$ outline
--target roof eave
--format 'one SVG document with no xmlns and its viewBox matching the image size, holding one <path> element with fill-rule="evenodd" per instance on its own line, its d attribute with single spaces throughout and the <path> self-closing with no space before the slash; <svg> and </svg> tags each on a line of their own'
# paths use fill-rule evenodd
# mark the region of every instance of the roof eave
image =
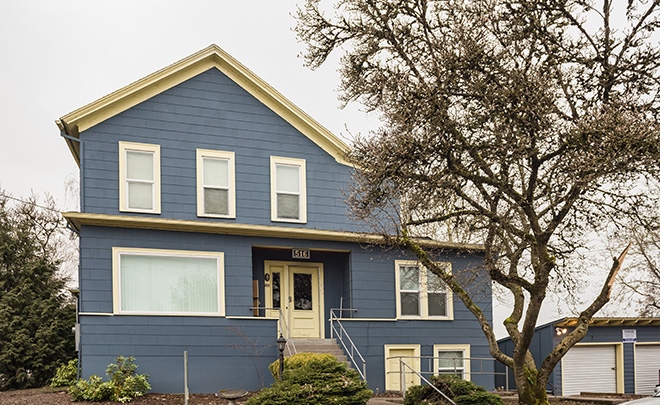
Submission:
<svg viewBox="0 0 660 405">
<path fill-rule="evenodd" d="M 110 94 L 65 115 L 56 121 L 58 126 L 65 134 L 78 139 L 81 133 L 113 116 L 126 110 L 213 67 L 219 70 L 313 141 L 342 164 L 350 166 L 347 157 L 350 147 L 242 64 L 216 45 L 212 45 L 165 68 L 151 74 Z M 79 145 L 67 138 L 67 142 L 75 160 L 79 162 Z"/>
<path fill-rule="evenodd" d="M 230 222 L 221 222 L 182 220 L 123 215 L 115 215 L 72 212 L 61 213 L 75 230 L 80 231 L 83 226 L 93 226 L 170 231 L 181 232 L 193 232 L 215 234 L 224 234 L 238 236 L 254 236 L 276 238 L 316 240 L 321 241 L 352 242 L 370 244 L 387 244 L 387 239 L 381 235 L 356 232 L 338 231 L 291 227 L 242 224 Z M 461 244 L 449 242 L 442 242 L 425 239 L 419 242 L 432 248 L 466 251 L 482 251 L 484 246 L 475 244 Z"/>
</svg>

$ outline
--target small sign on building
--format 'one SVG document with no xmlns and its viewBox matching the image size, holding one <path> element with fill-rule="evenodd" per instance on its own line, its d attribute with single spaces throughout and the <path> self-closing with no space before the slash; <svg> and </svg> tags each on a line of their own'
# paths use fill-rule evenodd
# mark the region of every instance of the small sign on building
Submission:
<svg viewBox="0 0 660 405">
<path fill-rule="evenodd" d="M 299 259 L 309 259 L 311 258 L 311 254 L 310 250 L 306 249 L 298 249 L 294 248 L 293 250 L 292 248 L 292 258 Z"/>
<path fill-rule="evenodd" d="M 637 342 L 637 338 L 636 329 L 623 329 L 622 332 L 622 339 L 623 343 L 633 343 Z"/>
</svg>

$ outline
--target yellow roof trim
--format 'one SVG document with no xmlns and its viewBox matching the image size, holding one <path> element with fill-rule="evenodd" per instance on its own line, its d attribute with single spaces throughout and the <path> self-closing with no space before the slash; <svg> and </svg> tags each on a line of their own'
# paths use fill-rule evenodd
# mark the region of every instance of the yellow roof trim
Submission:
<svg viewBox="0 0 660 405">
<path fill-rule="evenodd" d="M 589 326 L 595 327 L 602 326 L 660 326 L 660 318 L 632 317 L 615 317 L 609 318 L 599 317 L 595 317 L 590 320 Z M 572 327 L 576 326 L 578 322 L 578 318 L 566 318 L 554 324 L 555 326 L 564 327 Z"/>
<path fill-rule="evenodd" d="M 381 235 L 352 232 L 336 231 L 291 227 L 252 225 L 229 222 L 194 221 L 135 216 L 84 213 L 76 212 L 64 212 L 63 215 L 73 228 L 80 232 L 82 226 L 94 226 L 157 230 L 183 232 L 191 232 L 234 235 L 239 236 L 254 236 L 274 238 L 302 239 L 322 241 L 352 242 L 374 244 L 386 244 L 386 239 Z M 483 246 L 474 244 L 461 244 L 423 239 L 420 243 L 438 248 L 457 250 L 483 250 Z"/>
<path fill-rule="evenodd" d="M 80 133 L 134 106 L 211 68 L 216 68 L 288 122 L 342 164 L 349 165 L 345 155 L 349 152 L 350 147 L 263 80 L 215 44 L 200 51 L 167 67 L 145 77 L 60 118 L 56 123 L 63 133 L 74 138 L 79 138 Z M 65 139 L 75 159 L 80 164 L 80 144 L 72 139 Z"/>
</svg>

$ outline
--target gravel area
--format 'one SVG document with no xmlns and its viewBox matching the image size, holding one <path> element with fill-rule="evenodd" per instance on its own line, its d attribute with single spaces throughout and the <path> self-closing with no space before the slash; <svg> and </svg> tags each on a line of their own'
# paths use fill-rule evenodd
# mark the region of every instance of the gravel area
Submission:
<svg viewBox="0 0 660 405">
<path fill-rule="evenodd" d="M 0 405 L 31 405 L 42 404 L 53 405 L 94 404 L 114 404 L 108 401 L 100 402 L 72 402 L 70 395 L 66 393 L 66 389 L 60 389 L 41 388 L 37 389 L 19 390 L 0 392 Z M 181 394 L 146 394 L 145 396 L 136 398 L 130 404 L 149 405 L 176 405 L 185 404 L 184 396 Z M 191 394 L 188 403 L 191 405 L 214 405 L 229 404 L 228 400 L 217 398 L 212 394 Z M 238 404 L 244 404 L 247 400 L 247 398 L 235 401 Z"/>
</svg>

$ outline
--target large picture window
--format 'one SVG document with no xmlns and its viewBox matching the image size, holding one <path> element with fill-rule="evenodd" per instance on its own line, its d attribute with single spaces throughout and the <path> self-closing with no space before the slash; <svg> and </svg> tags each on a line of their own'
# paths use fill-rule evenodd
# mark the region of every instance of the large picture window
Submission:
<svg viewBox="0 0 660 405">
<path fill-rule="evenodd" d="M 217 151 L 211 150 L 197 149 L 197 198 L 198 216 L 202 216 L 228 218 L 235 218 L 235 160 L 233 152 Z"/>
<path fill-rule="evenodd" d="M 224 315 L 224 258 L 222 253 L 123 248 L 113 248 L 113 259 L 114 308 L 116 313 L 125 314 L 209 315 Z"/>
<path fill-rule="evenodd" d="M 273 221 L 293 222 L 306 223 L 306 167 L 304 159 L 296 159 L 271 156 L 271 217 Z"/>
<path fill-rule="evenodd" d="M 152 213 L 160 213 L 160 145 L 143 144 L 128 142 L 119 142 L 119 147 L 120 211 Z"/>
<path fill-rule="evenodd" d="M 434 318 L 453 319 L 452 301 L 450 291 L 437 275 L 428 270 L 417 262 L 411 261 L 396 261 L 397 305 L 398 317 L 407 318 Z M 451 271 L 449 262 L 441 264 L 447 267 L 447 271 Z"/>
</svg>

